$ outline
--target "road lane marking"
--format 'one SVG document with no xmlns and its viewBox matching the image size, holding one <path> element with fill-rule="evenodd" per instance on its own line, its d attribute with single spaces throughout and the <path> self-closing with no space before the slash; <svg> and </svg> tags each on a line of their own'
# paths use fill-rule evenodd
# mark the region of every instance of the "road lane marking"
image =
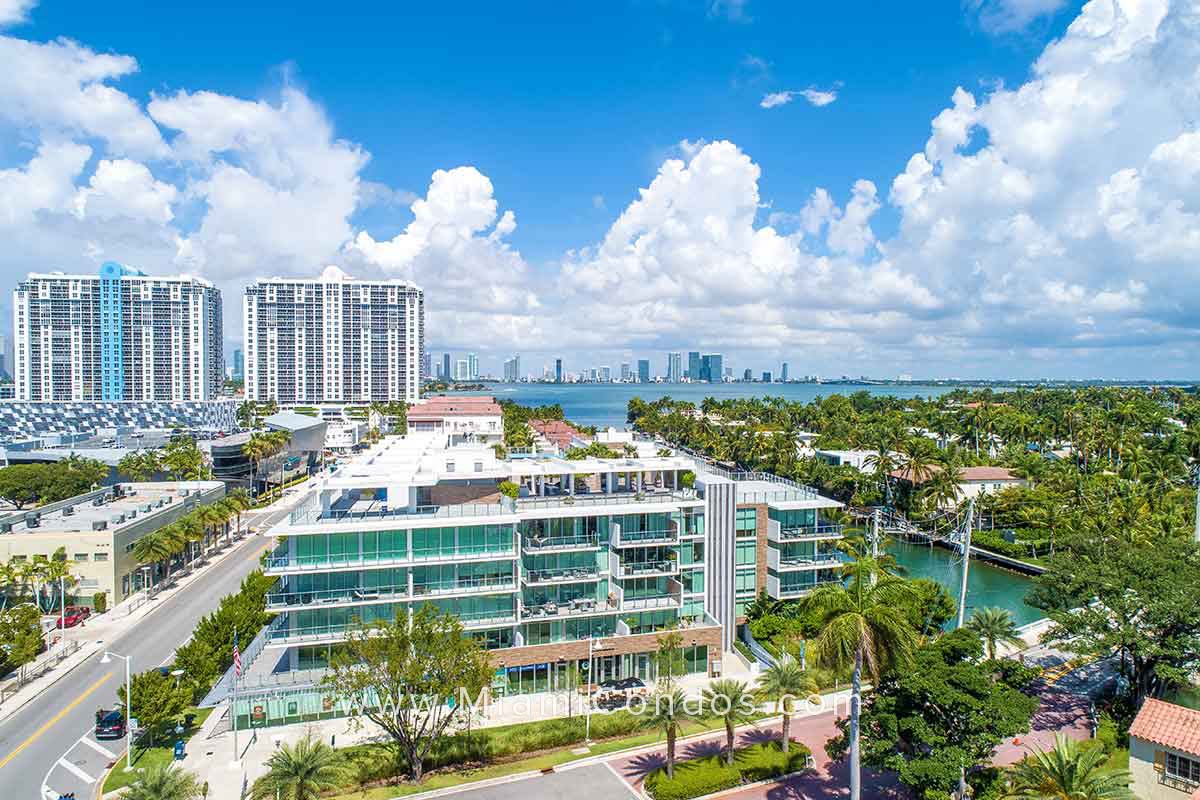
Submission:
<svg viewBox="0 0 1200 800">
<path fill-rule="evenodd" d="M 77 697 L 45 723 L 0 761 L 0 770 L 9 763 L 26 748 L 39 738 L 81 703 L 104 683 L 112 677 L 113 673 L 109 671 L 96 681 Z"/>
<path fill-rule="evenodd" d="M 48 800 L 58 800 L 61 794 L 53 790 L 47 785 L 43 784 L 41 788 L 42 796 Z"/>
<path fill-rule="evenodd" d="M 86 735 L 79 740 L 82 743 L 87 745 L 102 755 L 115 760 L 117 755 Z"/>
<path fill-rule="evenodd" d="M 80 779 L 89 784 L 94 783 L 96 779 L 65 758 L 64 756 L 58 760 L 57 764 L 70 772 Z"/>
</svg>

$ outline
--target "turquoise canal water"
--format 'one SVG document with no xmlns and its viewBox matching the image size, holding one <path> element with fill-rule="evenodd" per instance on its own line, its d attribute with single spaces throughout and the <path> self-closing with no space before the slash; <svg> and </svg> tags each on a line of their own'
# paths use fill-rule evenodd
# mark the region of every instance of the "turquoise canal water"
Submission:
<svg viewBox="0 0 1200 800">
<path fill-rule="evenodd" d="M 1042 618 L 1044 613 L 1024 602 L 1024 596 L 1031 586 L 1031 579 L 1018 573 L 1000 568 L 978 559 L 972 559 L 968 576 L 967 617 L 976 609 L 986 607 L 999 607 L 1009 610 L 1018 625 L 1024 625 Z M 887 548 L 896 558 L 897 562 L 906 569 L 905 576 L 912 578 L 932 578 L 945 587 L 957 602 L 961 581 L 961 567 L 958 555 L 952 551 L 939 547 L 892 540 Z"/>
</svg>

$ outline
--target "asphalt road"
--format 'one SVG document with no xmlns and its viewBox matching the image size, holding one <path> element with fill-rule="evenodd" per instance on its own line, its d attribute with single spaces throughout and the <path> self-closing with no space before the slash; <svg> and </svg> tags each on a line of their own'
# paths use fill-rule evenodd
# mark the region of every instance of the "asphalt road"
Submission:
<svg viewBox="0 0 1200 800">
<path fill-rule="evenodd" d="M 605 762 L 533 778 L 528 778 L 453 794 L 454 800 L 566 800 L 635 800 L 638 796 Z"/>
<path fill-rule="evenodd" d="M 74 791 L 80 800 L 92 798 L 107 768 L 124 750 L 124 740 L 98 742 L 91 736 L 96 708 L 115 706 L 118 687 L 124 683 L 124 664 L 119 658 L 102 665 L 99 652 L 3 722 L 0 726 L 0 798 L 7 800 L 56 800 L 59 795 Z M 170 662 L 176 648 L 188 639 L 199 620 L 215 608 L 223 596 L 236 592 L 244 576 L 258 565 L 260 555 L 271 540 L 264 536 L 252 536 L 235 545 L 235 551 L 207 569 L 204 575 L 159 602 L 163 605 L 142 619 L 134 628 L 105 643 L 105 649 L 132 658 L 131 668 L 136 673 Z M 291 509 L 281 509 L 267 513 L 244 515 L 244 523 L 265 531 Z"/>
</svg>

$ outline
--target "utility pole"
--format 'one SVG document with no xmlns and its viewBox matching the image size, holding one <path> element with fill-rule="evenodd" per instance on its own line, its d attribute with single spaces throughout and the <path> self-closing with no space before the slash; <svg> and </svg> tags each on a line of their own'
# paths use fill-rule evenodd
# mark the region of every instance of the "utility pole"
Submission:
<svg viewBox="0 0 1200 800">
<path fill-rule="evenodd" d="M 960 592 L 957 621 L 957 628 L 963 627 L 965 618 L 966 603 L 968 591 L 968 580 L 970 559 L 971 537 L 973 524 L 974 498 L 970 498 L 965 526 L 962 554 L 962 566 Z"/>
</svg>

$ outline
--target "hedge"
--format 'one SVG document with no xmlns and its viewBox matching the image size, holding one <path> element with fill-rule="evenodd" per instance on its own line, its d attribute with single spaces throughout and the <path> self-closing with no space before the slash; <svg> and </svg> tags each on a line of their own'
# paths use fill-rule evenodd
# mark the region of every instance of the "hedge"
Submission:
<svg viewBox="0 0 1200 800">
<path fill-rule="evenodd" d="M 793 742 L 787 754 L 783 753 L 778 740 L 736 749 L 733 766 L 726 765 L 722 756 L 715 755 L 676 764 L 674 778 L 667 779 L 665 769 L 654 770 L 645 780 L 646 791 L 656 800 L 687 800 L 738 786 L 790 774 L 802 770 L 811 751 L 803 745 Z"/>
</svg>

